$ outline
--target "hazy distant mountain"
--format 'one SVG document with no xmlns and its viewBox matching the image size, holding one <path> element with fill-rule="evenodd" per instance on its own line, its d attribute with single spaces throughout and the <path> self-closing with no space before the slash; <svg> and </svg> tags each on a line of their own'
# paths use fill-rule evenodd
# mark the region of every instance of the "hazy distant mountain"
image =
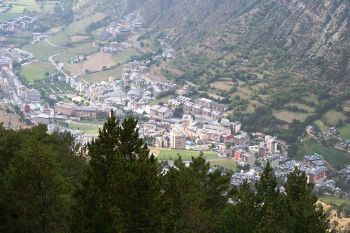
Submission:
<svg viewBox="0 0 350 233">
<path fill-rule="evenodd" d="M 308 71 L 313 70 L 316 74 L 335 79 L 344 78 L 350 70 L 350 36 L 349 31 L 350 1 L 342 0 L 218 0 L 128 0 L 129 10 L 140 9 L 141 14 L 148 25 L 159 30 L 167 30 L 175 39 L 175 45 L 182 47 L 194 45 L 200 43 L 207 44 L 211 48 L 220 47 L 219 44 L 240 45 L 248 49 L 261 49 L 268 51 L 272 48 L 281 48 L 285 53 L 285 57 L 290 58 L 293 67 L 301 68 Z"/>
</svg>

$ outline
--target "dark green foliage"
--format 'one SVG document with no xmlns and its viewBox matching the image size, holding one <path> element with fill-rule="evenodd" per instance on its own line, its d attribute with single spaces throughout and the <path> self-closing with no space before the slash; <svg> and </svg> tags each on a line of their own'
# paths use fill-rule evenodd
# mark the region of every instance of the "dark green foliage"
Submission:
<svg viewBox="0 0 350 233">
<path fill-rule="evenodd" d="M 166 173 L 162 172 L 160 163 L 151 155 L 143 140 L 139 138 L 136 119 L 128 118 L 121 123 L 112 114 L 100 132 L 98 138 L 85 148 L 77 149 L 71 136 L 66 134 L 47 135 L 45 126 L 38 126 L 27 130 L 15 131 L 0 129 L 0 232 L 27 232 L 31 233 L 62 232 L 94 232 L 98 233 L 119 232 L 228 232 L 246 233 L 255 232 L 311 232 L 320 233 L 327 232 L 328 223 L 322 209 L 316 207 L 317 198 L 312 194 L 313 186 L 307 183 L 305 174 L 296 169 L 289 177 L 285 185 L 286 193 L 279 192 L 272 168 L 267 164 L 261 176 L 261 180 L 254 186 L 245 182 L 240 188 L 233 188 L 230 184 L 231 174 L 226 174 L 218 169 L 212 171 L 203 157 L 193 158 L 188 167 L 180 159 Z"/>
<path fill-rule="evenodd" d="M 286 190 L 286 200 L 288 213 L 287 214 L 290 220 L 289 223 L 289 232 L 302 232 L 306 233 L 321 232 L 327 232 L 328 226 L 328 222 L 322 208 L 316 207 L 317 198 L 313 194 L 313 184 L 307 184 L 307 179 L 306 174 L 295 168 L 295 171 L 288 176 L 288 180 L 285 186 Z"/>
<path fill-rule="evenodd" d="M 113 115 L 103 127 L 97 140 L 88 146 L 90 160 L 89 167 L 88 179 L 80 193 L 81 199 L 81 223 L 84 229 L 89 229 L 88 232 L 151 232 L 156 229 L 157 207 L 157 201 L 160 195 L 159 184 L 159 165 L 152 155 L 150 155 L 147 147 L 139 137 L 138 131 L 136 129 L 137 122 L 131 118 L 125 120 L 120 124 Z"/>
<path fill-rule="evenodd" d="M 0 232 L 64 232 L 68 230 L 69 226 L 69 222 L 72 216 L 71 208 L 75 200 L 73 196 L 73 192 L 80 183 L 83 175 L 84 167 L 84 162 L 77 154 L 76 148 L 73 143 L 73 138 L 69 135 L 46 135 L 46 126 L 38 126 L 29 130 L 13 131 L 0 128 L 0 138 L 1 142 L 0 153 Z"/>
</svg>

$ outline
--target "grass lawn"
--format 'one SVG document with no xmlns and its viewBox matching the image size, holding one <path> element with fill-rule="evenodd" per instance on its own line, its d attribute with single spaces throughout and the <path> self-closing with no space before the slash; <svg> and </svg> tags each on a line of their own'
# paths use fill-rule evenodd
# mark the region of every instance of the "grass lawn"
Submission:
<svg viewBox="0 0 350 233">
<path fill-rule="evenodd" d="M 89 124 L 101 125 L 101 126 L 105 123 L 107 119 L 106 120 L 90 119 L 83 119 L 79 122 L 87 124 Z"/>
<path fill-rule="evenodd" d="M 79 78 L 84 80 L 90 83 L 94 83 L 94 81 L 98 82 L 99 81 L 108 81 L 109 79 L 109 77 L 113 77 L 115 79 L 121 79 L 122 73 L 122 67 L 118 67 L 116 68 L 111 70 L 103 71 L 91 74 L 80 76 Z"/>
<path fill-rule="evenodd" d="M 160 160 L 174 160 L 178 159 L 179 156 L 181 156 L 182 160 L 187 161 L 191 160 L 192 157 L 198 157 L 200 152 L 199 151 L 183 150 L 179 150 L 162 148 L 161 150 L 160 148 L 159 155 L 156 157 Z M 209 159 L 218 159 L 217 152 L 211 151 L 204 151 L 204 158 Z"/>
<path fill-rule="evenodd" d="M 335 168 L 343 168 L 344 166 L 345 165 L 350 163 L 350 154 L 349 154 L 345 152 L 336 150 L 325 146 L 313 139 L 307 139 L 307 140 L 303 142 L 302 146 L 300 146 L 297 154 L 297 158 L 295 159 L 302 160 L 305 155 L 311 154 L 315 152 L 323 156 L 329 164 Z"/>
<path fill-rule="evenodd" d="M 30 64 L 22 66 L 20 70 L 20 75 L 24 77 L 28 82 L 32 82 L 36 80 L 42 80 L 46 78 L 45 76 L 46 72 L 52 73 L 53 72 L 56 70 L 54 66 L 53 66 L 49 63 L 39 62 L 41 61 L 37 61 Z"/>
<path fill-rule="evenodd" d="M 80 130 L 88 134 L 98 134 L 99 130 L 99 128 L 102 128 L 102 126 L 98 125 L 87 124 L 75 123 L 69 123 L 68 126 L 69 129 L 76 130 Z"/>
<path fill-rule="evenodd" d="M 338 197 L 332 196 L 322 196 L 318 198 L 323 202 L 327 204 L 331 204 L 339 206 L 340 205 L 344 204 L 348 206 L 350 206 L 350 199 L 345 199 L 345 198 L 343 199 Z"/>
<path fill-rule="evenodd" d="M 38 59 L 43 61 L 47 61 L 49 56 L 54 55 L 59 53 L 63 50 L 62 49 L 53 47 L 46 42 L 44 41 L 40 41 L 40 42 L 34 45 L 27 45 L 23 47 L 23 50 L 29 51 L 29 52 L 33 53 L 34 57 Z"/>
<path fill-rule="evenodd" d="M 237 163 L 234 161 L 230 159 L 223 159 L 219 160 L 211 161 L 209 162 L 211 166 L 217 166 L 222 167 L 226 169 L 231 169 L 229 170 L 236 171 L 237 169 Z"/>
<path fill-rule="evenodd" d="M 346 139 L 350 139 L 350 124 L 348 124 L 338 129 L 339 132 L 342 138 Z"/>
<path fill-rule="evenodd" d="M 131 47 L 117 54 L 112 56 L 113 61 L 117 64 L 122 64 L 127 62 L 130 58 L 130 57 L 134 56 L 138 56 L 142 54 L 138 49 Z"/>
</svg>

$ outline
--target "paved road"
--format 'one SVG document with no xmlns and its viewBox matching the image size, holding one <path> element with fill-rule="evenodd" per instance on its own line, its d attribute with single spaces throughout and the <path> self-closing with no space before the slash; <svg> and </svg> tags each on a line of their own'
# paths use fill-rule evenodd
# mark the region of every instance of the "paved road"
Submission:
<svg viewBox="0 0 350 233">
<path fill-rule="evenodd" d="M 49 42 L 49 38 L 44 40 L 46 41 L 45 42 L 49 44 L 51 46 L 55 48 L 60 48 L 64 49 L 68 47 L 61 46 L 54 44 L 50 41 Z"/>
<path fill-rule="evenodd" d="M 64 74 L 65 77 L 69 77 L 69 75 L 63 70 L 61 66 L 60 66 L 55 62 L 53 58 L 56 56 L 60 55 L 58 54 L 57 54 L 50 56 L 48 59 L 51 63 L 54 67 L 55 66 L 56 69 L 63 74 Z"/>
</svg>

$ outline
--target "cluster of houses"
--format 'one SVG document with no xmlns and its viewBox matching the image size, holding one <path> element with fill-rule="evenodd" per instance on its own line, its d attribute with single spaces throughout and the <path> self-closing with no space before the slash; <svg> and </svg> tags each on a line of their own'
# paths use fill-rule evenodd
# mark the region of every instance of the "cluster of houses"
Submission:
<svg viewBox="0 0 350 233">
<path fill-rule="evenodd" d="M 20 16 L 14 20 L 10 21 L 3 21 L 0 25 L 0 31 L 11 32 L 13 32 L 27 29 L 30 26 L 36 21 L 36 19 L 35 17 L 27 16 Z"/>
<path fill-rule="evenodd" d="M 9 49 L 8 51 L 11 55 L 15 56 L 18 62 L 23 63 L 21 62 L 26 62 L 33 58 L 34 57 L 32 53 L 18 48 L 11 48 L 13 49 Z"/>
<path fill-rule="evenodd" d="M 31 44 L 35 44 L 43 40 L 50 38 L 50 36 L 42 33 L 33 33 L 33 39 L 31 43 Z"/>
<path fill-rule="evenodd" d="M 113 42 L 110 43 L 110 44 L 100 48 L 101 51 L 105 53 L 115 54 L 123 51 L 132 46 L 127 42 L 122 42 L 120 43 L 116 41 Z"/>
<path fill-rule="evenodd" d="M 77 55 L 77 56 L 70 58 L 68 61 L 69 64 L 76 64 L 86 60 L 86 56 L 84 55 Z"/>
<path fill-rule="evenodd" d="M 184 113 L 187 114 L 194 116 L 195 118 L 199 118 L 207 120 L 217 119 L 216 120 L 223 118 L 225 108 L 223 105 L 219 104 L 212 100 L 204 98 L 196 99 L 198 100 L 193 101 L 189 98 L 183 97 L 184 96 L 180 96 L 175 99 L 170 99 L 168 102 L 169 105 L 175 108 L 183 108 Z"/>
<path fill-rule="evenodd" d="M 2 0 L 0 0 L 0 13 L 4 13 L 10 10 L 11 8 L 11 4 L 6 2 Z"/>
<path fill-rule="evenodd" d="M 139 131 L 143 138 L 155 138 L 155 146 L 177 149 L 182 149 L 205 150 L 211 149 L 213 144 L 214 144 L 220 154 L 226 154 L 226 143 L 234 140 L 235 136 L 246 134 L 240 130 L 241 126 L 241 122 L 231 122 L 227 119 L 223 119 L 219 122 L 214 120 L 204 123 L 201 121 L 194 120 L 192 116 L 184 114 L 182 118 L 175 118 L 166 120 L 156 119 L 152 118 L 152 113 L 149 121 L 140 124 L 140 129 Z M 162 113 L 168 110 L 165 108 L 161 107 L 157 111 Z"/>
<path fill-rule="evenodd" d="M 321 131 L 316 130 L 313 126 L 310 125 L 306 127 L 306 131 L 308 135 L 312 136 L 314 138 L 319 139 L 322 141 L 330 142 L 329 145 L 333 145 L 334 144 L 334 148 L 338 150 L 345 151 L 349 153 L 350 153 L 350 139 L 348 138 L 342 138 L 339 134 L 338 136 L 338 131 L 336 127 L 329 127 L 327 130 Z M 332 141 L 337 143 L 333 143 L 332 143 Z"/>
<path fill-rule="evenodd" d="M 293 160 L 289 160 L 286 155 L 277 155 L 269 157 L 273 159 L 271 161 L 268 157 L 263 160 L 259 160 L 264 164 L 269 161 L 274 170 L 276 177 L 286 181 L 289 174 L 294 171 L 296 167 L 305 172 L 308 182 L 313 182 L 311 183 L 317 184 L 317 187 L 326 187 L 330 188 L 335 189 L 334 183 L 327 179 L 327 174 L 328 170 L 327 165 L 324 159 L 321 155 L 315 153 L 315 154 L 305 156 L 303 161 L 299 162 Z M 260 176 L 263 169 L 263 166 L 256 164 L 250 167 L 252 168 L 246 172 L 242 171 L 233 174 L 231 181 L 232 185 L 238 186 L 242 184 L 246 179 L 249 183 L 253 183 L 260 180 Z"/>
<path fill-rule="evenodd" d="M 100 35 L 100 39 L 104 41 L 116 36 L 118 34 L 123 34 L 135 32 L 140 32 L 140 31 L 143 27 L 143 25 L 141 21 L 137 16 L 135 13 L 130 13 L 124 17 L 110 23 L 106 28 Z"/>
</svg>

